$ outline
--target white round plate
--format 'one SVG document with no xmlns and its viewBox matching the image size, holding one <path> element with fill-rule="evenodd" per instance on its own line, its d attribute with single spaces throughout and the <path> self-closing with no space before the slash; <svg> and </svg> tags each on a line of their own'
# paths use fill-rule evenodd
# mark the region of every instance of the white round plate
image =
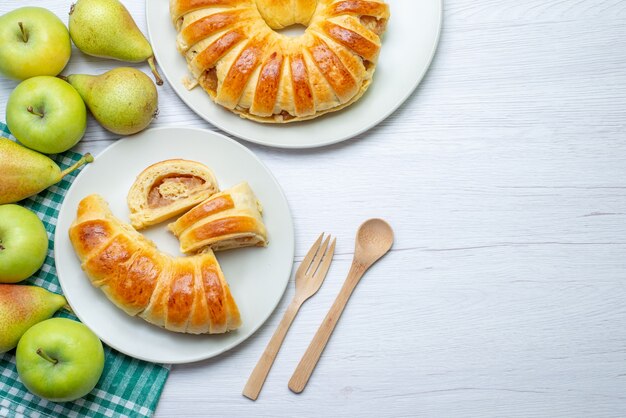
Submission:
<svg viewBox="0 0 626 418">
<path fill-rule="evenodd" d="M 184 363 L 202 360 L 215 356 L 239 344 L 256 331 L 266 320 L 278 304 L 286 288 L 292 268 L 294 251 L 294 234 L 291 214 L 285 197 L 274 177 L 255 155 L 242 145 L 222 135 L 199 129 L 177 128 L 160 128 L 145 131 L 137 135 L 119 140 L 104 151 L 80 173 L 68 191 L 60 210 L 55 236 L 55 259 L 58 276 L 65 295 L 76 315 L 108 345 L 130 356 L 157 363 Z M 166 331 L 139 318 L 129 316 L 107 299 L 102 291 L 92 286 L 83 271 L 70 243 L 68 230 L 75 217 L 78 204 L 82 198 L 94 193 L 102 195 L 110 205 L 114 215 L 124 221 L 130 219 L 126 201 L 127 193 L 136 177 L 143 169 L 154 163 L 171 158 L 189 159 L 204 163 L 214 171 L 222 190 L 244 181 L 248 181 L 264 208 L 264 217 L 270 242 L 267 248 L 247 248 L 215 253 L 240 310 L 243 324 L 239 330 L 222 335 L 189 335 Z M 167 231 L 166 222 L 145 231 L 145 235 L 156 243 L 161 250 L 173 255 L 180 255 L 177 239 Z"/>
<path fill-rule="evenodd" d="M 307 148 L 323 146 L 349 139 L 375 126 L 391 114 L 410 96 L 421 80 L 430 64 L 438 42 L 442 19 L 442 0 L 389 0 L 391 15 L 373 82 L 366 94 L 357 102 L 345 109 L 310 121 L 276 125 L 262 124 L 241 118 L 215 104 L 200 87 L 188 91 L 180 82 L 188 73 L 185 59 L 176 49 L 176 31 L 171 21 L 168 0 L 148 0 L 146 4 L 146 15 L 149 35 L 161 72 L 181 99 L 198 115 L 213 125 L 237 137 L 264 145 L 285 148 Z"/>
</svg>

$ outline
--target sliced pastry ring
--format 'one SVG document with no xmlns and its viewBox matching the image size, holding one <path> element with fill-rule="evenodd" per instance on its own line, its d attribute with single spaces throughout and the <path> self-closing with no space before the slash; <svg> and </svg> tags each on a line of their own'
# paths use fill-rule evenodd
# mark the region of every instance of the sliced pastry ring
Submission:
<svg viewBox="0 0 626 418">
<path fill-rule="evenodd" d="M 100 288 L 108 299 L 129 315 L 141 317 L 148 322 L 174 332 L 198 334 L 217 334 L 237 329 L 241 324 L 240 314 L 218 262 L 210 250 L 191 257 L 173 257 L 160 251 L 154 243 L 114 216 L 102 196 L 94 194 L 86 197 L 79 203 L 76 218 L 69 230 L 69 237 L 82 268 L 94 287 Z"/>
<path fill-rule="evenodd" d="M 174 332 L 198 334 L 211 334 L 222 333 L 237 329 L 242 324 L 239 311 L 213 250 L 267 245 L 267 234 L 261 213 L 261 204 L 246 181 L 218 194 L 217 182 L 210 169 L 200 163 L 180 159 L 162 161 L 147 168 L 138 176 L 128 195 L 128 204 L 133 228 L 115 217 L 102 197 L 95 194 L 85 197 L 79 204 L 76 218 L 69 230 L 70 239 L 82 268 L 95 287 L 100 288 L 111 301 L 129 315 L 141 317 L 148 322 Z M 136 230 L 169 219 L 183 212 L 187 212 L 168 227 L 179 238 L 181 249 L 188 257 L 172 257 L 160 251 L 153 242 Z"/>
</svg>

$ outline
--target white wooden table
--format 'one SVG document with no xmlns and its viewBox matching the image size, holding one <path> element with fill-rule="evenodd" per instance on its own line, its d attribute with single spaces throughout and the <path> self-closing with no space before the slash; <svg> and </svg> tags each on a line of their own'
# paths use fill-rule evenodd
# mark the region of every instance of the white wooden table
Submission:
<svg viewBox="0 0 626 418">
<path fill-rule="evenodd" d="M 255 417 L 330 416 L 334 417 L 451 416 L 626 416 L 626 0 L 549 1 L 545 0 L 450 0 L 445 3 L 444 26 L 439 51 L 423 83 L 405 105 L 380 126 L 344 144 L 308 151 L 284 151 L 246 144 L 268 165 L 284 188 L 295 217 L 297 266 L 311 241 L 323 230 L 338 236 L 337 257 L 319 294 L 304 306 L 287 337 L 259 400 L 255 404 L 241 396 L 242 388 L 294 292 L 292 283 L 276 312 L 257 334 L 235 349 L 213 360 L 173 368 L 157 411 L 156 417 L 230 416 Z M 305 392 L 298 396 L 287 390 L 288 379 L 343 282 L 352 256 L 354 235 L 359 223 L 370 217 L 384 217 L 396 228 L 394 251 L 372 269 L 357 288 Z M 167 85 L 159 89 L 161 113 L 152 126 L 179 125 L 214 129 L 187 109 Z M 91 122 L 78 150 L 98 153 L 116 138 Z M 86 57 L 76 51 L 67 72 L 101 72 L 122 64 Z M 144 1 L 125 1 L 141 28 L 145 30 Z M 36 3 L 66 17 L 69 1 L 42 0 Z M 0 78 L 0 113 L 16 83 Z M 2 0 L 0 15 L 24 4 L 21 0 Z"/>
</svg>

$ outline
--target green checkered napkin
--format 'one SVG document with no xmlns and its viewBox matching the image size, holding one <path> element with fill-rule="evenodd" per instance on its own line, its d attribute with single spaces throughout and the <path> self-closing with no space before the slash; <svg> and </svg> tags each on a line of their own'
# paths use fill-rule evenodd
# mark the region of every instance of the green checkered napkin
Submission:
<svg viewBox="0 0 626 418">
<path fill-rule="evenodd" d="M 169 366 L 148 363 L 128 357 L 112 349 L 105 345 L 105 366 L 101 379 L 90 394 L 74 402 L 58 403 L 49 402 L 30 393 L 19 380 L 15 365 L 15 349 L 0 355 L 0 417 L 150 417 L 154 412 L 169 372 Z M 74 172 L 65 177 L 61 182 L 36 195 L 21 202 L 23 206 L 37 213 L 44 223 L 50 239 L 47 258 L 42 268 L 24 283 L 40 286 L 56 293 L 63 293 L 57 278 L 53 255 L 54 235 L 60 205 L 67 190 L 78 173 Z M 52 158 L 62 169 L 70 166 L 80 158 L 79 154 L 69 151 Z M 0 136 L 12 138 L 5 124 L 0 123 Z M 62 310 L 57 316 L 76 318 Z M 2 167 L 0 167 L 0 181 L 2 181 Z"/>
</svg>

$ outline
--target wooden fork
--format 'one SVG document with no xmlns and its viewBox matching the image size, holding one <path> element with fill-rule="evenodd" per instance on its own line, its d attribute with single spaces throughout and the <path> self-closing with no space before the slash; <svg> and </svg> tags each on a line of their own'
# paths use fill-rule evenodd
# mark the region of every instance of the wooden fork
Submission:
<svg viewBox="0 0 626 418">
<path fill-rule="evenodd" d="M 310 249 L 296 272 L 295 280 L 296 292 L 280 323 L 244 387 L 243 395 L 252 400 L 256 400 L 258 396 L 290 326 L 303 303 L 318 291 L 327 274 L 334 254 L 336 239 L 331 240 L 330 234 L 322 243 L 324 234 L 322 233 Z"/>
</svg>

